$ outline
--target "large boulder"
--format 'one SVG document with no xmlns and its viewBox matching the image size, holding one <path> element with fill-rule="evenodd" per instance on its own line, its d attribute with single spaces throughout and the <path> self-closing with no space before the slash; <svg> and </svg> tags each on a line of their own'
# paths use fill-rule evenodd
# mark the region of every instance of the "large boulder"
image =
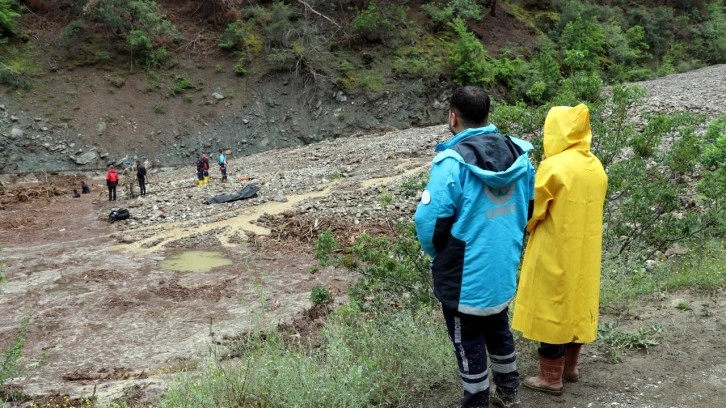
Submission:
<svg viewBox="0 0 726 408">
<path fill-rule="evenodd" d="M 96 152 L 92 150 L 82 154 L 79 156 L 72 156 L 71 159 L 77 164 L 81 165 L 85 165 L 96 159 L 98 156 Z"/>
</svg>

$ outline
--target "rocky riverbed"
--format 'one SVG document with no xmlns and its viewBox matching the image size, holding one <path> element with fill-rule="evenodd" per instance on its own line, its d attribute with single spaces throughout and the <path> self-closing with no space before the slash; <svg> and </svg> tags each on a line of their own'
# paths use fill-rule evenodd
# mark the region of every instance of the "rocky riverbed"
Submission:
<svg viewBox="0 0 726 408">
<path fill-rule="evenodd" d="M 96 396 L 103 402 L 132 397 L 137 402 L 157 397 L 173 374 L 198 366 L 229 339 L 256 328 L 293 323 L 310 305 L 310 289 L 320 283 L 331 290 L 339 302 L 345 301 L 345 288 L 354 275 L 328 267 L 314 274 L 313 244 L 318 234 L 329 227 L 341 241 L 350 242 L 367 230 L 392 234 L 396 220 L 411 218 L 437 142 L 450 137 L 445 125 L 327 140 L 297 148 L 279 149 L 230 159 L 228 183 L 221 183 L 213 158 L 210 184 L 198 188 L 193 163 L 183 167 L 151 169 L 147 196 L 127 198 L 120 185 L 117 202 L 108 202 L 102 171 L 90 171 L 68 176 L 39 173 L 20 180 L 4 175 L 5 193 L 0 198 L 1 257 L 7 266 L 8 284 L 0 300 L 0 347 L 7 347 L 26 314 L 31 317 L 26 356 L 28 363 L 47 355 L 47 362 L 10 384 L 38 401 L 51 395 Z M 643 313 L 643 318 L 672 328 L 665 360 L 635 354 L 628 365 L 610 366 L 593 350 L 584 359 L 592 380 L 581 382 L 573 392 L 557 402 L 538 395 L 527 395 L 539 405 L 661 407 L 684 406 L 695 400 L 707 405 L 724 399 L 724 371 L 722 346 L 724 301 L 683 294 L 691 304 L 713 310 L 713 320 L 678 314 L 669 305 L 674 295 L 668 294 Z M 697 111 L 712 117 L 726 113 L 726 66 L 717 66 L 643 83 L 649 96 L 634 112 Z M 260 187 L 257 197 L 223 204 L 206 204 L 208 197 L 236 192 L 249 182 Z M 201 273 L 168 266 L 195 262 L 209 253 L 225 261 Z M 130 209 L 131 219 L 111 224 L 106 220 L 110 210 L 121 207 Z M 91 194 L 72 199 L 71 192 L 84 179 L 91 185 Z M 673 367 L 687 373 L 674 384 Z M 691 355 L 709 362 L 694 368 Z"/>
</svg>

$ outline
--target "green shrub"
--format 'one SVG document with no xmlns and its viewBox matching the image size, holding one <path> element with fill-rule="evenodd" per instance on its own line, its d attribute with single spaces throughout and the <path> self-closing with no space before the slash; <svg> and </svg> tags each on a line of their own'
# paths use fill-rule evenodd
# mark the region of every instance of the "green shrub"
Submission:
<svg viewBox="0 0 726 408">
<path fill-rule="evenodd" d="M 246 31 L 240 21 L 236 21 L 236 22 L 228 24 L 225 30 L 221 35 L 218 43 L 218 47 L 225 50 L 239 50 L 244 43 L 244 39 L 246 35 Z"/>
<path fill-rule="evenodd" d="M 64 48 L 69 49 L 76 46 L 81 41 L 81 37 L 85 29 L 85 21 L 80 19 L 72 21 L 63 28 L 60 34 L 60 43 Z"/>
<path fill-rule="evenodd" d="M 378 237 L 365 233 L 358 237 L 353 245 L 344 249 L 345 257 L 341 260 L 342 265 L 362 275 L 349 289 L 351 300 L 367 309 L 389 308 L 392 304 L 402 308 L 414 309 L 425 305 L 429 307 L 435 305 L 437 301 L 432 294 L 432 280 L 429 268 L 430 260 L 420 249 L 413 222 L 399 222 L 396 228 L 396 238 Z"/>
<path fill-rule="evenodd" d="M 233 70 L 235 74 L 239 76 L 243 76 L 246 75 L 246 58 L 242 57 L 240 57 L 235 65 L 234 64 Z"/>
<path fill-rule="evenodd" d="M 401 194 L 405 197 L 411 198 L 415 196 L 419 193 L 423 191 L 426 186 L 428 182 L 428 173 L 421 171 L 412 176 L 406 178 L 403 182 L 401 186 Z"/>
<path fill-rule="evenodd" d="M 182 75 L 176 75 L 174 78 L 174 83 L 170 90 L 170 95 L 177 95 L 181 93 L 187 89 L 192 89 L 195 87 L 190 80 L 186 77 Z"/>
<path fill-rule="evenodd" d="M 20 17 L 20 5 L 14 0 L 0 0 L 0 45 L 4 38 L 15 36 L 19 30 L 19 26 L 17 22 L 17 18 Z"/>
<path fill-rule="evenodd" d="M 319 261 L 322 266 L 327 266 L 334 262 L 336 258 L 334 251 L 339 248 L 339 245 L 329 228 L 327 230 L 320 234 L 317 239 L 315 246 L 316 251 L 315 255 L 315 259 Z"/>
<path fill-rule="evenodd" d="M 10 87 L 12 89 L 31 89 L 31 83 L 27 80 L 25 76 L 18 72 L 12 69 L 6 65 L 0 61 L 0 84 Z"/>
<path fill-rule="evenodd" d="M 457 18 L 450 24 L 457 36 L 457 41 L 452 44 L 449 59 L 449 64 L 453 67 L 454 77 L 454 82 L 458 84 L 477 85 L 484 86 L 491 83 L 494 80 L 496 73 L 495 67 L 488 62 L 488 55 L 482 44 L 473 33 L 469 32 L 463 20 Z"/>
<path fill-rule="evenodd" d="M 572 73 L 579 73 L 580 71 L 595 72 L 599 72 L 600 64 L 600 59 L 605 53 L 607 39 L 603 28 L 592 19 L 577 18 L 575 21 L 568 22 L 558 40 L 560 47 L 565 50 L 563 64 L 566 70 Z"/>
<path fill-rule="evenodd" d="M 369 2 L 366 8 L 357 13 L 351 23 L 351 29 L 353 34 L 360 36 L 371 42 L 384 41 L 391 37 L 395 28 L 394 24 L 383 15 L 375 2 Z"/>
<path fill-rule="evenodd" d="M 703 138 L 702 160 L 703 168 L 703 176 L 698 185 L 699 192 L 707 198 L 716 202 L 714 206 L 718 208 L 723 208 L 724 197 L 726 197 L 726 115 L 723 115 L 710 123 Z"/>
<path fill-rule="evenodd" d="M 392 193 L 386 190 L 382 190 L 379 194 L 379 201 L 378 199 L 379 205 L 383 208 L 385 208 L 393 202 L 394 197 Z"/>
<path fill-rule="evenodd" d="M 573 106 L 581 102 L 596 102 L 601 100 L 602 96 L 601 92 L 603 85 L 603 81 L 598 73 L 593 72 L 579 71 L 573 75 L 563 80 L 560 90 L 560 94 L 554 97 L 554 103 L 561 105 L 568 105 Z"/>
<path fill-rule="evenodd" d="M 97 2 L 89 3 L 83 10 L 82 19 L 94 23 L 106 25 L 115 38 L 124 40 L 132 54 L 132 58 L 142 64 L 148 69 L 162 65 L 169 54 L 164 45 L 180 38 L 173 24 L 161 14 L 159 5 L 153 0 L 105 0 Z M 73 43 L 83 25 L 73 20 L 64 30 L 66 43 Z"/>
<path fill-rule="evenodd" d="M 0 396 L 5 400 L 3 392 L 7 381 L 18 376 L 22 373 L 21 363 L 23 359 L 23 352 L 25 348 L 25 344 L 30 320 L 28 316 L 22 319 L 18 334 L 14 337 L 10 346 L 2 351 L 0 355 Z"/>
<path fill-rule="evenodd" d="M 354 306 L 345 306 L 338 309 L 325 320 L 323 331 L 313 340 L 314 348 L 303 345 L 306 339 L 272 330 L 262 333 L 256 332 L 246 336 L 240 350 L 232 353 L 242 355 L 240 359 L 209 363 L 198 372 L 184 373 L 175 379 L 157 406 L 161 408 L 264 407 L 359 407 L 382 406 L 400 407 L 417 406 L 419 401 L 455 401 L 460 395 L 453 371 L 444 368 L 451 366 L 451 346 L 444 327 L 433 309 L 427 308 L 411 313 L 393 312 L 377 315 L 368 314 Z"/>
<path fill-rule="evenodd" d="M 316 284 L 311 291 L 310 299 L 313 305 L 320 306 L 324 306 L 328 304 L 332 301 L 332 295 L 328 289 L 324 285 L 320 284 Z"/>
<path fill-rule="evenodd" d="M 663 329 L 658 325 L 654 325 L 647 328 L 640 328 L 634 331 L 628 332 L 623 331 L 618 328 L 617 324 L 610 322 L 606 322 L 598 328 L 598 347 L 606 356 L 609 362 L 613 363 L 622 361 L 622 354 L 625 349 L 643 349 L 647 351 L 650 348 L 659 345 L 659 338 Z"/>
<path fill-rule="evenodd" d="M 437 6 L 435 2 L 428 3 L 421 6 L 422 9 L 427 12 L 432 21 L 437 24 L 453 20 L 455 18 L 459 18 L 463 20 L 474 21 L 478 21 L 482 20 L 484 13 L 484 8 L 477 2 L 473 0 L 450 0 L 442 7 Z"/>
<path fill-rule="evenodd" d="M 399 48 L 397 54 L 394 58 L 393 63 L 393 72 L 406 78 L 420 78 L 427 82 L 432 82 L 438 80 L 443 70 L 446 56 L 442 51 L 442 43 L 433 39 L 425 39 L 420 46 L 408 48 Z"/>
</svg>

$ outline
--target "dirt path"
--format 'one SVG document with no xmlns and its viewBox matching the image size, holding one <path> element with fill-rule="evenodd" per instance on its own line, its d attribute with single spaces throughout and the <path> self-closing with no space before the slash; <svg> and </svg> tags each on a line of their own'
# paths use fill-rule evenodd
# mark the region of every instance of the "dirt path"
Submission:
<svg viewBox="0 0 726 408">
<path fill-rule="evenodd" d="M 604 407 L 655 408 L 726 407 L 726 314 L 726 299 L 723 292 L 716 296 L 709 297 L 683 292 L 664 296 L 660 299 L 647 301 L 635 311 L 637 317 L 619 318 L 609 315 L 602 316 L 604 321 L 617 321 L 620 328 L 626 331 L 632 331 L 657 325 L 661 328 L 660 344 L 646 351 L 629 351 L 623 357 L 623 362 L 614 364 L 608 363 L 602 353 L 594 346 L 584 347 L 580 383 L 566 383 L 564 396 L 558 397 L 550 396 L 523 389 L 522 396 L 525 406 L 550 407 Z M 694 310 L 679 310 L 673 305 L 678 299 L 685 299 Z M 704 316 L 702 310 L 707 310 L 710 315 Z M 532 358 L 524 364 L 531 364 Z M 534 373 L 532 367 L 527 373 Z"/>
</svg>

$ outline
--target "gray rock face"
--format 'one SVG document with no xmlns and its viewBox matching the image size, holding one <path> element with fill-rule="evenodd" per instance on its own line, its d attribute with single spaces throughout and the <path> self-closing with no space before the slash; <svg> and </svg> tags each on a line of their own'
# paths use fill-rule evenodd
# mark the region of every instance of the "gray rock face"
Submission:
<svg viewBox="0 0 726 408">
<path fill-rule="evenodd" d="M 72 157 L 72 160 L 77 164 L 81 165 L 85 165 L 91 162 L 97 158 L 98 156 L 96 152 L 94 151 L 89 151 L 79 155 L 81 156 L 76 156 Z"/>
<path fill-rule="evenodd" d="M 124 118 L 117 122 L 97 119 L 90 129 L 75 128 L 75 122 L 53 123 L 53 119 L 39 117 L 37 112 L 24 112 L 0 97 L 4 109 L 0 118 L 1 149 L 7 154 L 0 156 L 0 168 L 10 173 L 44 170 L 74 170 L 93 161 L 90 154 L 84 157 L 81 153 L 91 150 L 105 153 L 110 162 L 126 155 L 145 154 L 159 161 L 161 166 L 176 166 L 193 163 L 199 150 L 216 151 L 218 147 L 227 146 L 237 155 L 249 155 L 263 151 L 279 150 L 332 139 L 340 139 L 352 136 L 443 123 L 448 105 L 448 92 L 431 89 L 424 95 L 386 93 L 376 100 L 354 99 L 332 87 L 313 92 L 301 99 L 295 82 L 284 78 L 264 84 L 264 89 L 248 97 L 252 100 L 231 116 L 220 112 L 227 102 L 242 99 L 217 92 L 211 98 L 224 97 L 225 102 L 218 105 L 220 115 L 196 118 L 196 127 L 185 127 L 188 123 L 173 123 L 170 127 L 156 123 L 150 133 L 136 134 L 137 124 L 135 118 Z M 645 103 L 633 109 L 631 115 L 644 124 L 646 114 L 685 111 L 716 117 L 726 113 L 726 65 L 719 65 L 638 83 L 647 93 Z M 122 126 L 128 127 L 130 133 L 122 135 L 129 140 L 100 143 L 99 139 L 107 139 Z M 12 135 L 13 129 L 24 131 L 22 136 Z M 102 133 L 103 138 L 95 138 L 96 133 Z M 672 142 L 673 137 L 667 137 L 664 142 Z M 10 160 L 21 156 L 24 160 Z M 50 148 L 43 147 L 47 142 Z"/>
</svg>

